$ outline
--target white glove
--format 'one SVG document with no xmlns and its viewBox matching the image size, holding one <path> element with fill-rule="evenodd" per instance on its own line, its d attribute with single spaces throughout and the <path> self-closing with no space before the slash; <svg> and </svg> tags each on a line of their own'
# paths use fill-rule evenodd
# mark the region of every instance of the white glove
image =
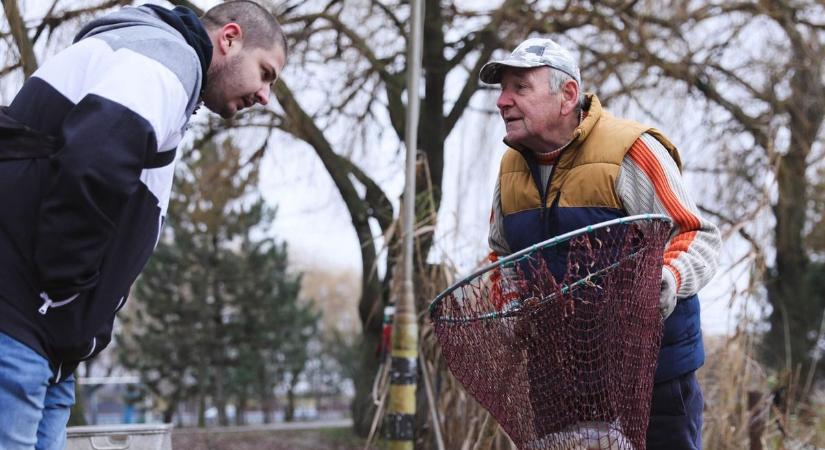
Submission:
<svg viewBox="0 0 825 450">
<path fill-rule="evenodd" d="M 672 272 L 668 269 L 663 267 L 662 272 L 660 292 L 659 309 L 663 320 L 668 318 L 675 308 L 677 300 L 676 291 L 676 280 Z"/>
</svg>

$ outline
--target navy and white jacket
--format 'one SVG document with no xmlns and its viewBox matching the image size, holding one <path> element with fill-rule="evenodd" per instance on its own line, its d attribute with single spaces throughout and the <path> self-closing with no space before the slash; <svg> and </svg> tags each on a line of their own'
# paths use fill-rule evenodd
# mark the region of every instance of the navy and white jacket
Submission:
<svg viewBox="0 0 825 450">
<path fill-rule="evenodd" d="M 110 342 L 113 319 L 127 298 L 131 286 L 156 246 L 172 187 L 174 154 L 188 121 L 198 103 L 212 53 L 211 41 L 197 16 L 186 8 L 168 9 L 149 5 L 121 10 L 94 21 L 82 29 L 71 46 L 51 58 L 25 82 L 6 113 L 28 127 L 58 138 L 63 143 L 50 158 L 0 161 L 0 307 L 0 330 L 34 349 L 51 361 L 55 382 L 65 379 L 81 360 L 94 356 Z"/>
</svg>

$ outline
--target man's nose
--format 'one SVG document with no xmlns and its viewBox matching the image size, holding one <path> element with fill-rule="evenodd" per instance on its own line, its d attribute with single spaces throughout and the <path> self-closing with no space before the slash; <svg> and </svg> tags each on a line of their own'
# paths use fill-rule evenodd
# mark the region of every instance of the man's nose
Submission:
<svg viewBox="0 0 825 450">
<path fill-rule="evenodd" d="M 502 90 L 497 100 L 496 105 L 500 110 L 506 108 L 504 107 L 512 106 L 512 99 L 510 95 L 507 90 Z"/>
<path fill-rule="evenodd" d="M 255 93 L 255 95 L 257 102 L 263 105 L 268 105 L 269 98 L 271 91 L 271 87 L 269 84 L 265 84 L 260 90 Z"/>
</svg>

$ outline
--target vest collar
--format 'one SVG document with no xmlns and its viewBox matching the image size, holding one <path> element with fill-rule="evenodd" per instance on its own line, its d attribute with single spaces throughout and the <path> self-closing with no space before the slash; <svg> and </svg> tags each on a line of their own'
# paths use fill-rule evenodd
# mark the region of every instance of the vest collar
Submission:
<svg viewBox="0 0 825 450">
<path fill-rule="evenodd" d="M 602 106 L 597 96 L 591 93 L 586 93 L 584 99 L 583 106 L 584 118 L 574 132 L 569 146 L 574 147 L 578 147 L 585 141 L 592 131 L 596 124 L 602 116 L 603 112 Z"/>
<path fill-rule="evenodd" d="M 569 148 L 570 150 L 564 153 L 564 158 L 560 158 L 557 164 L 561 167 L 570 168 L 575 160 L 575 154 L 580 147 L 584 144 L 593 131 L 596 125 L 606 112 L 603 108 L 597 96 L 591 93 L 587 93 L 584 97 L 582 108 L 582 114 L 583 118 L 574 131 L 570 142 L 564 148 Z"/>
</svg>

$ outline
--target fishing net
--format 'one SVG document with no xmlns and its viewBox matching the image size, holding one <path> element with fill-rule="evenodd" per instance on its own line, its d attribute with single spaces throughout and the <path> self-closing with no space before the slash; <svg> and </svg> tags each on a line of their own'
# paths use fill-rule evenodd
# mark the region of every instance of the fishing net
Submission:
<svg viewBox="0 0 825 450">
<path fill-rule="evenodd" d="M 664 216 L 648 215 L 630 217 L 588 227 L 545 241 L 480 270 L 441 293 L 430 305 L 431 320 L 446 363 L 453 374 L 472 396 L 491 413 L 520 449 L 599 449 L 644 450 L 654 375 L 662 332 L 662 322 L 658 308 L 663 250 L 672 226 Z"/>
</svg>

